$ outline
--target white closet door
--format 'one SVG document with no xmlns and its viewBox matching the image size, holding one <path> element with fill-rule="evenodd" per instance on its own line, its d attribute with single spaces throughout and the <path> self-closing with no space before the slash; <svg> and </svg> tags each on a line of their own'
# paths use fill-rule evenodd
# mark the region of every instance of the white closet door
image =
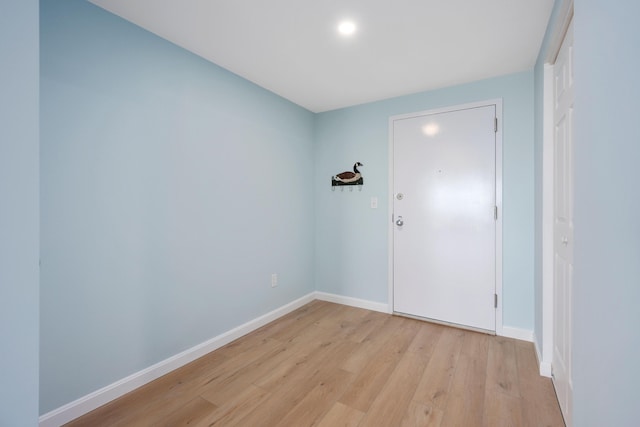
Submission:
<svg viewBox="0 0 640 427">
<path fill-rule="evenodd" d="M 554 67 L 554 231 L 554 338 L 552 368 L 553 382 L 567 427 L 572 425 L 572 382 L 571 378 L 572 318 L 573 249 L 573 108 L 574 102 L 572 57 L 573 43 L 573 24 L 570 25 Z"/>
</svg>

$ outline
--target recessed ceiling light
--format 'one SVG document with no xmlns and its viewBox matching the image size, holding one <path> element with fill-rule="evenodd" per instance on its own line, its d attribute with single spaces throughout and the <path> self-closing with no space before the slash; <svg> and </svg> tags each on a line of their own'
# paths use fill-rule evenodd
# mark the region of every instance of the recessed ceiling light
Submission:
<svg viewBox="0 0 640 427">
<path fill-rule="evenodd" d="M 354 34 L 356 30 L 356 26 L 354 22 L 352 21 L 342 21 L 338 26 L 338 31 L 341 35 L 348 36 Z"/>
</svg>

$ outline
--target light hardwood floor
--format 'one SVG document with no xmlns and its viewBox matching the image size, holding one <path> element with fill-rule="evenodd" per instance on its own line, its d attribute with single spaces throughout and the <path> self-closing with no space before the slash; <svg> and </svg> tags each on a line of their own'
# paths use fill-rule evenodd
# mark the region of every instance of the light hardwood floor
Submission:
<svg viewBox="0 0 640 427">
<path fill-rule="evenodd" d="M 68 424 L 72 426 L 313 426 L 328 427 L 465 426 L 564 426 L 554 391 L 550 379 L 539 377 L 533 344 L 320 301 L 313 302 L 247 335 Z"/>
</svg>

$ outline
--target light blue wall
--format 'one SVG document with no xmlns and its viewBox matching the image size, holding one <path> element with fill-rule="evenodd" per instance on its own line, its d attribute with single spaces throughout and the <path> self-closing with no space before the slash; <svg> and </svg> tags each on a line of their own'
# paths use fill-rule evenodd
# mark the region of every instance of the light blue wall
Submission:
<svg viewBox="0 0 640 427">
<path fill-rule="evenodd" d="M 529 71 L 449 88 L 411 95 L 324 113 L 317 115 L 315 148 L 316 166 L 315 184 L 316 196 L 316 286 L 318 290 L 368 300 L 386 303 L 388 298 L 388 243 L 387 238 L 389 120 L 389 116 L 503 97 L 504 104 L 503 143 L 503 203 L 503 313 L 505 326 L 532 330 L 534 322 L 533 286 L 534 209 L 533 140 L 533 72 Z M 356 160 L 366 165 L 362 168 L 365 184 L 361 191 L 331 191 L 330 177 L 337 172 L 350 168 Z M 379 198 L 379 209 L 370 209 L 370 199 L 373 195 Z"/>
<path fill-rule="evenodd" d="M 5 2 L 0 3 L 0 56 L 2 63 L 0 67 L 0 426 L 20 427 L 38 425 L 38 311 L 39 307 L 38 284 L 38 71 L 38 2 L 33 0 Z"/>
<path fill-rule="evenodd" d="M 313 291 L 313 114 L 82 0 L 48 1 L 41 3 L 41 296 L 41 413 L 45 413 L 191 347 Z M 279 287 L 270 288 L 271 273 L 279 273 Z"/>
<path fill-rule="evenodd" d="M 640 31 L 638 25 L 640 5 L 637 1 L 576 0 L 574 25 L 575 103 L 575 147 L 574 151 L 575 179 L 575 235 L 573 303 L 573 365 L 575 426 L 637 426 L 639 422 L 637 406 L 638 386 L 640 382 L 640 218 L 640 133 L 637 104 L 640 97 Z"/>
<path fill-rule="evenodd" d="M 573 302 L 573 346 L 574 426 L 634 426 L 638 424 L 636 405 L 637 385 L 640 381 L 640 334 L 637 329 L 640 324 L 640 221 L 640 193 L 637 186 L 640 181 L 640 129 L 637 124 L 636 106 L 640 95 L 638 72 L 640 65 L 640 35 L 637 19 L 640 14 L 640 5 L 634 1 L 575 0 L 574 39 L 575 114 L 574 119 L 574 210 L 575 234 Z M 536 185 L 536 335 L 539 346 L 542 342 L 541 263 L 541 183 L 543 62 L 548 49 L 545 41 L 536 67 Z M 561 1 L 557 0 L 550 23 L 552 29 Z"/>
</svg>

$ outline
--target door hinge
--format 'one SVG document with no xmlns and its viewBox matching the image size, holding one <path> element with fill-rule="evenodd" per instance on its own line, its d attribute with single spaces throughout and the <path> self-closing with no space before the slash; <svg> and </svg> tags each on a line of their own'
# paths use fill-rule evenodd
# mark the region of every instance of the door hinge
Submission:
<svg viewBox="0 0 640 427">
<path fill-rule="evenodd" d="M 496 116 L 494 119 L 494 132 L 497 133 L 498 129 L 498 119 Z"/>
<path fill-rule="evenodd" d="M 494 220 L 496 220 L 497 222 L 498 216 L 498 207 L 496 206 L 494 206 Z"/>
<path fill-rule="evenodd" d="M 494 308 L 497 308 L 498 306 L 498 295 L 496 294 L 494 294 Z"/>
</svg>

